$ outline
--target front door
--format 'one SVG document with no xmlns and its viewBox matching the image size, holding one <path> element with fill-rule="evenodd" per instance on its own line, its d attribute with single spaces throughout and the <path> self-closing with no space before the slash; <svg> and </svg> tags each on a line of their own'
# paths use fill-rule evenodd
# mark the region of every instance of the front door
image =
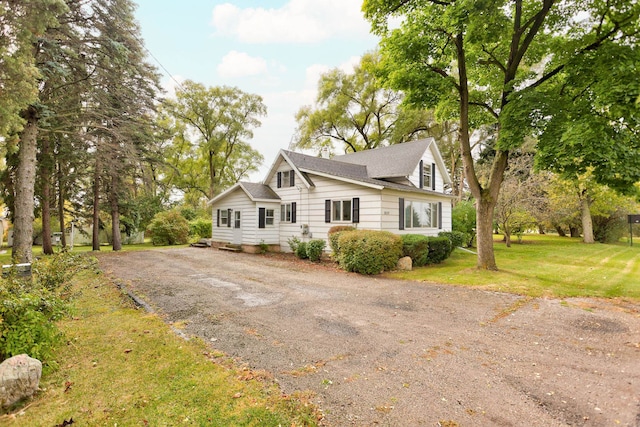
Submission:
<svg viewBox="0 0 640 427">
<path fill-rule="evenodd" d="M 239 245 L 243 243 L 242 240 L 241 216 L 241 211 L 239 210 L 235 210 L 234 212 L 233 223 L 233 242 L 231 243 Z"/>
</svg>

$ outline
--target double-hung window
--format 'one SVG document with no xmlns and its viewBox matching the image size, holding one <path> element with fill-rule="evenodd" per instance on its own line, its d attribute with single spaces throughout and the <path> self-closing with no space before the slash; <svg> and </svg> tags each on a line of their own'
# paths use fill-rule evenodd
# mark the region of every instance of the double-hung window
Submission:
<svg viewBox="0 0 640 427">
<path fill-rule="evenodd" d="M 325 223 L 339 222 L 346 223 L 359 223 L 360 211 L 360 198 L 353 198 L 351 199 L 325 200 Z"/>
<path fill-rule="evenodd" d="M 274 210 L 272 209 L 266 209 L 265 214 L 265 223 L 267 226 L 271 226 L 274 225 Z"/>
<path fill-rule="evenodd" d="M 296 223 L 296 201 L 291 203 L 286 203 L 281 205 L 280 217 L 280 221 L 286 223 Z"/>
<path fill-rule="evenodd" d="M 229 224 L 229 211 L 226 209 L 222 209 L 218 211 L 219 218 L 218 216 L 218 226 L 221 227 L 227 227 Z"/>
<path fill-rule="evenodd" d="M 352 199 L 346 200 L 332 200 L 332 222 L 351 222 L 352 216 Z"/>
<path fill-rule="evenodd" d="M 431 189 L 432 185 L 432 165 L 430 164 L 424 164 L 422 174 L 423 172 L 423 188 Z"/>
</svg>

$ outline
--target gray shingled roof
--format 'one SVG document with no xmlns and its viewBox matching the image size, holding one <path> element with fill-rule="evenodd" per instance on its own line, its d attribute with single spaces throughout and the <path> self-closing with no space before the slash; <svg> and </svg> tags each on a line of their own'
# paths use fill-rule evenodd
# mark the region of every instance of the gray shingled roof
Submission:
<svg viewBox="0 0 640 427">
<path fill-rule="evenodd" d="M 369 150 L 366 150 L 333 157 L 333 160 L 366 166 L 370 178 L 388 178 L 407 177 L 415 170 L 421 157 L 433 139 L 429 138 Z"/>
<path fill-rule="evenodd" d="M 403 191 L 410 191 L 428 193 L 434 193 L 433 191 L 418 188 L 407 180 L 406 184 L 378 179 L 370 177 L 367 171 L 368 166 L 331 159 L 320 158 L 286 150 L 282 150 L 293 163 L 296 168 L 307 171 L 326 174 L 359 182 Z M 411 172 L 410 172 L 402 176 L 408 176 Z M 417 155 L 419 160 L 421 155 Z"/>
<path fill-rule="evenodd" d="M 240 184 L 251 197 L 252 199 L 271 200 L 280 200 L 280 197 L 268 186 L 264 184 L 247 182 L 240 182 Z"/>
</svg>

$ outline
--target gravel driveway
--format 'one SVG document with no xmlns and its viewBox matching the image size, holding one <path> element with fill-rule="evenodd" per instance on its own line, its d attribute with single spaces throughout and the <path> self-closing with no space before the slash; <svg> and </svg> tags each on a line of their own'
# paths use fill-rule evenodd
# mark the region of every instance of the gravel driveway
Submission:
<svg viewBox="0 0 640 427">
<path fill-rule="evenodd" d="M 327 426 L 445 426 L 640 426 L 640 303 L 583 299 L 529 299 L 507 294 L 344 273 L 333 268 L 276 256 L 230 253 L 209 249 L 184 248 L 149 251 L 99 254 L 102 269 L 123 281 L 131 290 L 173 322 L 186 321 L 186 332 L 210 341 L 212 346 L 256 369 L 271 372 L 285 393 L 310 390 L 325 416 Z"/>
</svg>

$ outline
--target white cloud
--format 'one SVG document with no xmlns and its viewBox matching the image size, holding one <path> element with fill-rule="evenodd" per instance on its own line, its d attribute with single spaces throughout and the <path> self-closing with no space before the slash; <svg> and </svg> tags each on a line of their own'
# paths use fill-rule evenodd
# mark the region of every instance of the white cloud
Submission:
<svg viewBox="0 0 640 427">
<path fill-rule="evenodd" d="M 361 0 L 291 0 L 280 8 L 246 8 L 242 9 L 230 3 L 226 3 L 215 6 L 213 10 L 212 23 L 216 30 L 217 34 L 236 37 L 242 42 L 253 43 L 312 43 L 322 41 L 334 37 L 367 37 L 369 33 L 369 25 L 364 19 L 361 12 Z"/>
<path fill-rule="evenodd" d="M 238 52 L 234 50 L 229 52 L 222 58 L 222 62 L 218 65 L 217 70 L 221 77 L 234 77 L 253 76 L 267 73 L 268 68 L 267 63 L 263 58 L 253 57 L 243 52 Z"/>
</svg>

